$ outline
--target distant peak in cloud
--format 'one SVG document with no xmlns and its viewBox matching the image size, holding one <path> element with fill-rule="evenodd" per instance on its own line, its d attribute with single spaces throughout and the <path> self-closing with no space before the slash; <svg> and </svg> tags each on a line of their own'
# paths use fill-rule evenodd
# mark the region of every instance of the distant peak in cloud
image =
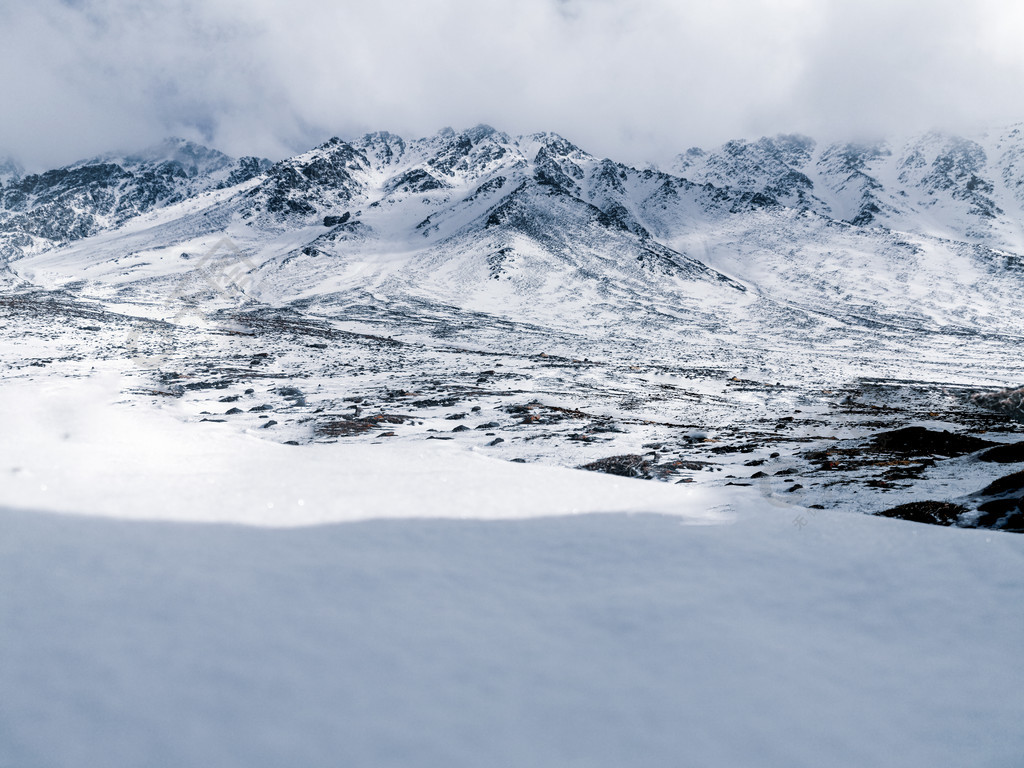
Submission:
<svg viewBox="0 0 1024 768">
<path fill-rule="evenodd" d="M 1022 119 L 1024 107 L 1008 95 L 1024 91 L 1024 13 L 992 0 L 966 6 L 945 0 L 908 0 L 895 6 L 878 0 L 741 0 L 726 4 L 681 4 L 673 0 L 628 3 L 623 0 L 523 0 L 514 4 L 475 0 L 354 5 L 317 0 L 296 0 L 289 6 L 228 0 L 155 0 L 142 6 L 122 0 L 44 0 L 0 8 L 0 66 L 19 75 L 0 80 L 0 101 L 11 118 L 0 127 L 0 146 L 7 146 L 31 166 L 63 164 L 117 146 L 141 146 L 175 134 L 238 155 L 285 157 L 333 134 L 357 136 L 384 126 L 403 135 L 428 135 L 442 125 L 492 124 L 515 134 L 554 129 L 601 154 L 639 162 L 675 155 L 682 146 L 720 144 L 731 137 L 798 132 L 820 137 L 887 135 L 938 126 L 956 131 Z"/>
</svg>

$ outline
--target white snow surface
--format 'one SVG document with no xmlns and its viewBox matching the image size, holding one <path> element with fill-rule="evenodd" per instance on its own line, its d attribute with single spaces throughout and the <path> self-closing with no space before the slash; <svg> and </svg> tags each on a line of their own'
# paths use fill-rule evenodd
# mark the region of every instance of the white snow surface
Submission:
<svg viewBox="0 0 1024 768">
<path fill-rule="evenodd" d="M 254 430 L 243 433 L 225 423 L 187 424 L 172 403 L 160 411 L 135 408 L 119 400 L 123 384 L 119 376 L 102 374 L 90 379 L 4 385 L 0 413 L 6 432 L 20 437 L 0 442 L 0 471 L 4 476 L 0 504 L 26 509 L 144 519 L 288 527 L 381 518 L 461 518 L 500 519 L 602 512 L 660 512 L 700 523 L 721 522 L 723 502 L 707 491 L 541 465 L 522 465 L 483 456 L 451 445 L 425 442 L 414 445 L 283 445 L 258 438 Z"/>
<path fill-rule="evenodd" d="M 138 412 L 116 400 L 120 382 L 101 373 L 91 379 L 32 388 L 6 383 L 0 405 L 0 675 L 0 766 L 535 766 L 1019 766 L 1024 755 L 1024 672 L 1019 651 L 1024 634 L 1024 537 L 987 531 L 941 528 L 856 514 L 803 509 L 723 488 L 690 489 L 570 470 L 503 463 L 438 444 L 415 450 L 387 445 L 277 446 L 216 424 L 186 425 L 169 414 Z M 566 516 L 574 511 L 635 513 Z M 498 521 L 437 518 L 533 518 Z"/>
</svg>

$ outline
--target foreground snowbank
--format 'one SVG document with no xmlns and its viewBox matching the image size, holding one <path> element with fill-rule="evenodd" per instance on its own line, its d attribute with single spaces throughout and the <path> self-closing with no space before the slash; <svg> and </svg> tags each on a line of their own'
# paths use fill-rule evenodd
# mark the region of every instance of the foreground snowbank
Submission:
<svg viewBox="0 0 1024 768">
<path fill-rule="evenodd" d="M 98 379 L 35 388 L 4 385 L 0 409 L 0 767 L 193 765 L 240 766 L 773 766 L 1020 766 L 1024 755 L 1024 667 L 1019 662 L 1024 622 L 1024 536 L 926 526 L 859 515 L 774 506 L 757 494 L 691 489 L 567 470 L 501 463 L 442 444 L 415 450 L 387 446 L 279 446 L 216 424 L 185 424 L 171 413 L 111 404 L 118 387 Z M 385 517 L 534 518 L 514 520 L 361 520 Z M 553 515 L 616 511 L 670 513 L 666 515 Z"/>
<path fill-rule="evenodd" d="M 665 516 L 607 515 L 503 522 L 381 521 L 290 530 L 143 522 L 0 511 L 0 766 L 403 766 L 824 766 L 1019 766 L 1024 752 L 1024 684 L 1019 648 L 1024 635 L 1024 537 L 931 527 L 854 515 L 822 515 L 799 530 L 782 511 L 767 510 L 727 525 L 693 526 Z"/>
<path fill-rule="evenodd" d="M 288 526 L 380 518 L 474 518 L 501 519 L 599 512 L 643 511 L 675 514 L 700 523 L 726 520 L 722 498 L 704 491 L 552 467 L 521 465 L 495 460 L 440 441 L 429 441 L 420 446 L 349 444 L 293 446 L 277 444 L 220 423 L 187 424 L 177 417 L 173 400 L 159 412 L 117 403 L 122 381 L 100 376 L 87 380 L 58 380 L 31 386 L 9 384 L 0 389 L 0 423 L 4 425 L 0 448 L 0 504 L 19 508 L 136 518 Z"/>
</svg>

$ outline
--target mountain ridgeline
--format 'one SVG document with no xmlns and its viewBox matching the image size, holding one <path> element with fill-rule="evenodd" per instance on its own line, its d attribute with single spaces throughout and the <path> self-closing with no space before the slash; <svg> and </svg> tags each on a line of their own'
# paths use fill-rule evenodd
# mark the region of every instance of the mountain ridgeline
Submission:
<svg viewBox="0 0 1024 768">
<path fill-rule="evenodd" d="M 555 133 L 511 136 L 484 125 L 413 140 L 380 131 L 349 142 L 337 138 L 279 163 L 251 157 L 236 159 L 187 141 L 172 140 L 135 155 L 102 157 L 38 174 L 25 174 L 12 160 L 0 164 L 0 266 L 16 281 L 128 288 L 142 284 L 156 288 L 190 268 L 156 252 L 191 254 L 224 234 L 247 259 L 252 300 L 280 304 L 352 291 L 415 294 L 480 310 L 548 306 L 597 307 L 620 312 L 685 313 L 766 300 L 803 311 L 861 317 L 904 316 L 924 326 L 977 325 L 1021 294 L 1021 257 L 1024 247 L 1024 128 L 1016 126 L 970 138 L 930 133 L 890 142 L 822 145 L 805 136 L 785 135 L 684 151 L 664 168 L 639 168 L 596 157 Z"/>
</svg>

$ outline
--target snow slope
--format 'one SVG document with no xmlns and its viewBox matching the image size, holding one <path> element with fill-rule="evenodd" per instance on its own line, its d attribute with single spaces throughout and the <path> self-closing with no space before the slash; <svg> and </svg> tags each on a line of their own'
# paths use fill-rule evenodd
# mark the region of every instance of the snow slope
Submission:
<svg viewBox="0 0 1024 768">
<path fill-rule="evenodd" d="M 746 508 L 729 525 L 687 526 L 670 517 L 610 515 L 506 522 L 384 521 L 273 531 L 248 527 L 122 521 L 0 510 L 0 765 L 6 767 L 91 765 L 372 766 L 779 766 L 982 766 L 1014 768 L 1024 755 L 1024 688 L 1018 651 L 1024 632 L 1024 538 L 944 529 L 841 513 L 818 513 L 802 530 L 793 525 L 793 511 Z M 517 494 L 522 486 L 495 481 L 493 494 Z"/>
<path fill-rule="evenodd" d="M 0 497 L 1 504 L 24 509 L 145 519 L 272 526 L 299 526 L 370 519 L 411 517 L 497 519 L 603 512 L 643 511 L 673 514 L 695 523 L 722 521 L 721 502 L 702 491 L 547 466 L 513 464 L 447 444 L 418 443 L 395 446 L 340 445 L 286 446 L 258 438 L 256 429 L 243 433 L 226 424 L 190 425 L 173 407 L 154 412 L 121 400 L 126 383 L 117 376 L 100 374 L 92 379 L 2 386 L 0 419 L 18 439 L 0 441 L 0 470 L 5 478 Z"/>
<path fill-rule="evenodd" d="M 23 439 L 0 441 L 0 691 L 0 767 L 185 765 L 564 766 L 708 766 L 1019 765 L 1024 752 L 1024 679 L 1018 659 L 1024 632 L 1024 537 L 974 530 L 946 529 L 835 511 L 808 510 L 731 489 L 692 489 L 581 472 L 498 462 L 427 442 L 416 450 L 386 445 L 280 447 L 209 424 L 205 430 L 116 402 L 117 382 L 102 377 L 40 389 L 6 385 L 0 420 Z M 104 517 L 23 511 L 28 506 Z M 532 518 L 486 523 L 452 518 Z M 634 512 L 564 517 L 568 512 Z"/>
</svg>

